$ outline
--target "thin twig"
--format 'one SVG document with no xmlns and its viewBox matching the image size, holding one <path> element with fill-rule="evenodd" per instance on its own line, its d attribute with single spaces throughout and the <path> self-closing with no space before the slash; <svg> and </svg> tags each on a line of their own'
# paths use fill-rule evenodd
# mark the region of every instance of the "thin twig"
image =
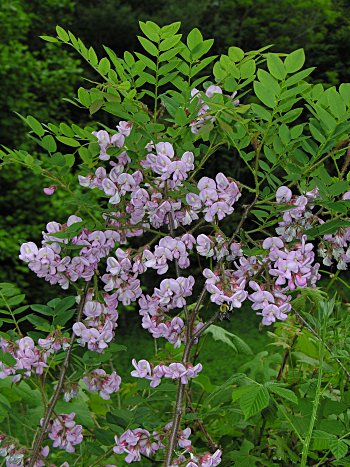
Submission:
<svg viewBox="0 0 350 467">
<path fill-rule="evenodd" d="M 245 209 L 239 223 L 238 224 L 231 238 L 232 241 L 234 238 L 239 232 L 244 223 L 247 218 L 250 211 L 252 210 L 256 203 L 258 199 L 257 193 L 253 200 L 250 204 L 245 206 Z"/>
<path fill-rule="evenodd" d="M 286 365 L 288 358 L 293 347 L 297 340 L 298 336 L 298 334 L 295 334 L 289 348 L 285 351 L 283 359 L 276 378 L 276 381 L 280 381 L 282 377 L 284 369 Z"/>
<path fill-rule="evenodd" d="M 213 453 L 217 450 L 219 446 L 217 444 L 212 438 L 204 425 L 200 419 L 196 419 L 195 423 L 203 434 L 207 440 L 208 447 L 211 452 Z M 197 412 L 196 411 L 193 406 L 191 397 L 190 393 L 186 387 L 185 389 L 185 393 L 188 405 L 189 410 L 193 413 Z"/>
<path fill-rule="evenodd" d="M 219 317 L 221 313 L 221 312 L 219 309 L 196 333 L 192 336 L 192 342 L 199 338 L 204 331 L 210 327 L 210 325 L 214 323 Z"/>
<path fill-rule="evenodd" d="M 164 465 L 166 467 L 170 466 L 177 437 L 183 413 L 183 403 L 185 392 L 185 385 L 179 380 L 177 388 L 175 407 L 173 415 L 173 422 L 171 428 L 167 450 Z M 199 336 L 202 328 L 196 333 L 192 335 L 194 321 L 197 313 L 206 295 L 205 287 L 201 293 L 196 305 L 190 316 L 187 319 L 187 324 L 186 343 L 181 363 L 186 364 L 188 361 L 191 350 L 196 338 Z M 211 326 L 209 325 L 214 321 L 210 320 L 210 324 L 203 326 L 205 328 Z"/>
<path fill-rule="evenodd" d="M 33 451 L 29 462 L 28 467 L 33 467 L 37 460 L 39 453 L 41 449 L 43 440 L 46 432 L 47 426 L 49 422 L 59 397 L 64 384 L 64 380 L 69 366 L 71 353 L 75 339 L 75 335 L 72 331 L 70 342 L 70 345 L 66 353 L 66 355 L 62 365 L 60 374 L 58 382 L 53 395 L 47 408 L 46 412 L 41 428 L 33 441 Z M 79 322 L 81 319 L 86 300 L 86 296 L 90 285 L 90 280 L 85 286 L 82 294 L 80 298 L 80 302 L 77 308 L 77 315 L 76 322 Z"/>
</svg>

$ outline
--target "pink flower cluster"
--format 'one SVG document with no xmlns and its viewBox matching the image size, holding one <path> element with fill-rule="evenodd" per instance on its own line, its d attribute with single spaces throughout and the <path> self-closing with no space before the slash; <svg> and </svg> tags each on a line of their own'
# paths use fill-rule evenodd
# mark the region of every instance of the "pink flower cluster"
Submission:
<svg viewBox="0 0 350 467">
<path fill-rule="evenodd" d="M 125 141 L 125 137 L 129 135 L 131 131 L 132 127 L 132 122 L 120 121 L 117 127 L 118 132 L 110 136 L 108 132 L 104 130 L 100 130 L 92 133 L 97 138 L 100 149 L 100 154 L 99 158 L 102 160 L 109 160 L 111 155 L 107 154 L 108 147 L 114 147 L 123 148 Z"/>
<path fill-rule="evenodd" d="M 115 436 L 116 445 L 113 449 L 114 453 L 121 454 L 125 453 L 129 454 L 125 457 L 125 462 L 130 463 L 140 461 L 142 454 L 149 456 L 154 455 L 158 450 L 166 448 L 162 443 L 162 442 L 169 434 L 172 423 L 171 421 L 163 428 L 161 432 L 153 432 L 152 436 L 147 430 L 139 428 L 132 430 L 128 430 L 119 437 Z M 190 427 L 183 430 L 179 430 L 177 434 L 177 441 L 176 443 L 177 447 L 181 448 L 188 452 L 192 450 L 191 442 L 189 438 L 191 431 Z"/>
<path fill-rule="evenodd" d="M 334 259 L 337 263 L 337 269 L 342 270 L 346 270 L 350 261 L 350 228 L 340 228 L 336 233 L 323 236 L 323 241 L 320 242 L 318 250 L 318 254 L 323 258 L 323 264 L 327 266 L 332 266 Z M 350 201 L 350 193 L 349 191 L 343 194 L 342 200 L 346 201 Z"/>
<path fill-rule="evenodd" d="M 66 224 L 62 225 L 56 222 L 50 222 L 47 226 L 47 232 L 43 232 L 43 246 L 39 249 L 34 242 L 25 243 L 21 246 L 19 258 L 27 263 L 29 268 L 39 276 L 52 284 L 58 284 L 64 289 L 69 288 L 69 281 L 75 282 L 81 278 L 88 282 L 93 276 L 101 259 L 109 254 L 118 239 L 117 233 L 111 230 L 90 232 L 84 228 L 79 235 L 73 237 L 71 240 L 72 245 L 81 247 L 78 256 L 70 257 L 64 249 L 68 244 L 68 239 L 55 237 L 55 233 L 62 232 L 75 223 L 83 221 L 78 216 L 70 216 Z"/>
<path fill-rule="evenodd" d="M 47 354 L 51 354 L 60 350 L 67 350 L 70 344 L 70 339 L 67 337 L 63 337 L 61 331 L 57 329 L 52 332 L 45 338 L 38 338 L 38 344 L 41 348 L 45 349 Z"/>
<path fill-rule="evenodd" d="M 100 397 L 105 400 L 110 399 L 110 395 L 114 393 L 119 391 L 120 386 L 121 382 L 121 377 L 114 371 L 109 375 L 102 369 L 95 369 L 89 373 L 84 377 L 84 381 L 87 386 L 89 391 L 95 392 L 99 392 Z"/>
<path fill-rule="evenodd" d="M 161 181 L 168 181 L 168 188 L 172 189 L 179 185 L 179 182 L 188 179 L 188 172 L 194 169 L 194 153 L 187 151 L 180 157 L 175 157 L 174 147 L 168 142 L 161 142 L 153 146 L 152 144 L 147 148 L 156 150 L 156 154 L 151 153 L 147 154 L 146 159 L 141 162 L 142 167 L 146 169 L 150 169 L 157 174 L 158 174 Z M 164 185 L 163 183 L 159 183 L 160 187 Z"/>
<path fill-rule="evenodd" d="M 98 167 L 95 172 L 95 175 L 89 175 L 85 177 L 78 175 L 80 185 L 91 189 L 93 188 L 97 188 L 105 193 L 109 198 L 109 203 L 113 205 L 119 204 L 122 196 L 129 192 L 132 193 L 136 191 L 142 181 L 143 177 L 140 171 L 137 171 L 132 174 L 123 171 L 126 169 L 124 165 L 131 161 L 126 154 L 118 157 L 118 163 L 113 163 L 113 167 L 107 175 L 107 170 L 102 167 Z"/>
<path fill-rule="evenodd" d="M 315 287 L 316 283 L 320 277 L 318 272 L 319 264 L 314 262 L 315 257 L 312 243 L 306 243 L 306 236 L 303 235 L 301 241 L 293 245 L 293 249 L 287 246 L 280 237 L 270 237 L 265 239 L 263 243 L 263 248 L 268 250 L 268 255 L 260 262 L 261 272 L 260 276 L 264 277 L 263 271 L 268 272 L 269 276 L 265 283 L 259 284 L 253 280 L 248 283 L 254 292 L 249 295 L 249 299 L 253 302 L 252 309 L 257 310 L 262 310 L 258 314 L 263 316 L 262 324 L 269 325 L 277 320 L 285 320 L 291 309 L 290 298 L 292 297 L 285 294 L 298 288 L 309 287 Z"/>
<path fill-rule="evenodd" d="M 202 366 L 200 363 L 194 366 L 189 363 L 185 364 L 181 363 L 172 363 L 168 366 L 162 363 L 151 368 L 151 364 L 146 360 L 141 360 L 138 362 L 133 358 L 132 363 L 135 369 L 131 373 L 132 376 L 138 378 L 144 378 L 151 381 L 150 386 L 154 388 L 159 385 L 163 377 L 174 380 L 179 379 L 182 384 L 187 384 L 189 378 L 194 378 L 202 371 Z"/>
<path fill-rule="evenodd" d="M 291 291 L 300 288 L 309 286 L 314 287 L 317 281 L 320 277 L 318 273 L 319 263 L 314 264 L 315 255 L 313 251 L 314 247 L 312 243 L 306 243 L 306 235 L 303 235 L 300 243 L 296 243 L 293 249 L 289 249 L 279 237 L 271 237 L 264 240 L 263 244 L 263 248 L 269 250 L 268 258 L 272 261 L 272 266 L 269 272 L 272 276 L 277 277 L 275 284 L 278 286 L 286 286 Z"/>
<path fill-rule="evenodd" d="M 185 339 L 185 325 L 183 320 L 178 316 L 172 318 L 168 317 L 168 312 L 174 309 L 178 308 L 182 309 L 186 303 L 185 298 L 191 295 L 194 282 L 193 276 L 189 276 L 188 278 L 180 277 L 177 279 L 164 279 L 161 283 L 159 288 L 155 288 L 153 296 L 148 296 L 142 295 L 138 302 L 140 307 L 139 313 L 142 317 L 142 327 L 150 332 L 154 338 L 158 338 L 163 337 L 173 344 L 175 348 L 179 347 Z M 197 323 L 194 329 L 197 330 L 204 324 L 202 323 Z"/>
<path fill-rule="evenodd" d="M 169 278 L 161 281 L 159 288 L 154 289 L 153 301 L 155 301 L 163 308 L 166 310 L 171 310 L 177 308 L 182 309 L 186 304 L 185 298 L 192 295 L 192 291 L 195 281 L 193 276 L 185 277 L 180 276 L 176 279 Z M 151 300 L 147 297 L 150 302 Z"/>
<path fill-rule="evenodd" d="M 213 271 L 207 268 L 203 272 L 204 277 L 206 278 L 205 285 L 208 292 L 209 292 L 211 301 L 221 306 L 221 305 L 226 304 L 231 311 L 234 308 L 241 308 L 242 304 L 247 298 L 248 294 L 245 290 L 246 280 L 242 277 L 237 277 L 234 271 L 226 269 L 223 271 Z"/>
<path fill-rule="evenodd" d="M 291 296 L 288 296 L 282 292 L 280 287 L 275 286 L 269 291 L 265 289 L 265 284 L 259 285 L 254 281 L 250 281 L 249 286 L 255 291 L 247 297 L 253 302 L 252 309 L 255 310 L 263 310 L 256 314 L 263 316 L 262 323 L 264 325 L 270 325 L 278 319 L 283 321 L 287 318 L 287 314 L 291 309 L 291 303 L 290 305 Z"/>
<path fill-rule="evenodd" d="M 155 248 L 153 253 L 146 248 L 143 253 L 142 258 L 145 267 L 155 269 L 159 275 L 165 274 L 168 270 L 168 261 L 177 261 L 178 266 L 182 269 L 188 268 L 190 265 L 188 250 L 191 250 L 196 241 L 194 237 L 190 234 L 186 234 L 181 237 L 173 238 L 169 236 L 163 237 Z"/>
<path fill-rule="evenodd" d="M 78 338 L 78 341 L 82 347 L 87 344 L 88 349 L 100 353 L 106 348 L 108 347 L 108 343 L 112 340 L 115 334 L 114 332 L 117 325 L 118 313 L 115 308 L 92 300 L 92 296 L 91 293 L 85 304 L 83 312 L 85 319 L 80 322 L 76 322 L 73 326 L 73 331 Z"/>
<path fill-rule="evenodd" d="M 119 248 L 115 252 L 115 257 L 109 257 L 107 260 L 106 274 L 102 275 L 102 280 L 105 284 L 104 291 L 109 292 L 115 290 L 115 292 L 106 299 L 110 305 L 118 306 L 117 305 L 119 301 L 123 303 L 123 305 L 128 305 L 132 302 L 137 300 L 141 295 L 142 291 L 141 290 L 140 280 L 137 278 L 139 273 L 145 272 L 145 269 L 140 256 L 136 256 L 132 262 L 130 255 L 130 251 L 125 251 Z"/>
<path fill-rule="evenodd" d="M 30 459 L 26 459 L 26 464 L 24 458 L 25 452 L 25 448 L 16 448 L 15 444 L 6 442 L 6 438 L 4 435 L 0 435 L 0 445 L 1 443 L 0 452 L 0 457 L 5 457 L 6 467 L 22 467 L 28 463 Z M 49 446 L 46 446 L 41 449 L 38 458 L 34 464 L 34 467 L 43 467 L 48 464 L 46 464 L 45 459 L 49 453 Z"/>
<path fill-rule="evenodd" d="M 194 154 L 187 151 L 180 158 L 176 157 L 174 148 L 169 142 L 160 142 L 155 145 L 151 143 L 146 146 L 149 151 L 155 150 L 155 154 L 151 152 L 140 163 L 145 170 L 149 169 L 159 176 L 151 176 L 152 184 L 146 182 L 141 186 L 144 177 L 148 173 L 142 174 L 139 170 L 131 174 L 127 173 L 127 166 L 130 160 L 125 152 L 118 156 L 117 162 L 111 162 L 112 168 L 108 174 L 104 167 L 98 167 L 94 175 L 79 176 L 79 182 L 82 186 L 101 189 L 109 198 L 109 204 L 120 204 L 122 197 L 125 204 L 125 209 L 108 215 L 109 225 L 115 227 L 119 236 L 116 240 L 125 242 L 126 237 L 140 235 L 149 224 L 156 228 L 169 223 L 169 214 L 171 213 L 175 228 L 179 225 L 189 225 L 194 220 L 198 219 L 200 210 L 204 212 L 206 220 L 211 221 L 216 217 L 220 220 L 233 212 L 233 205 L 240 196 L 237 184 L 220 173 L 214 180 L 203 177 L 197 186 L 200 194 L 188 193 L 186 198 L 187 206 L 183 206 L 182 201 L 166 194 L 170 191 L 179 192 L 179 199 L 182 193 L 178 190 L 183 188 L 183 181 L 188 178 L 188 173 L 194 169 Z"/>
<path fill-rule="evenodd" d="M 181 454 L 178 458 L 173 460 L 170 467 L 177 467 L 181 466 L 188 467 L 214 467 L 218 466 L 221 462 L 221 457 L 222 453 L 221 450 L 216 450 L 214 454 L 207 453 L 203 455 L 194 455 L 191 453 L 191 461 L 186 460 L 185 454 Z"/>
<path fill-rule="evenodd" d="M 137 462 L 141 460 L 141 453 L 149 457 L 154 454 L 160 449 L 164 449 L 164 445 L 160 441 L 158 437 L 158 433 L 154 431 L 153 436 L 145 429 L 138 428 L 133 430 L 128 430 L 119 437 L 115 436 L 116 445 L 113 449 L 114 452 L 118 454 L 122 454 L 126 453 L 127 455 L 124 460 L 127 463 Z"/>
<path fill-rule="evenodd" d="M 76 422 L 74 421 L 75 415 L 74 411 L 73 413 L 67 414 L 59 414 L 56 419 L 50 421 L 47 429 L 49 438 L 53 441 L 53 446 L 64 450 L 70 453 L 76 452 L 74 446 L 80 444 L 83 440 L 82 429 L 82 425 L 76 425 Z M 43 424 L 43 418 L 40 423 Z"/>
<path fill-rule="evenodd" d="M 205 123 L 209 122 L 213 123 L 216 119 L 209 113 L 210 109 L 209 105 L 202 100 L 200 92 L 198 89 L 194 88 L 191 92 L 191 97 L 196 98 L 201 106 L 197 114 L 197 118 L 192 121 L 190 125 L 192 133 L 197 134 L 199 130 Z M 216 94 L 223 94 L 222 90 L 219 86 L 215 85 L 210 85 L 207 89 L 205 93 L 206 97 L 210 99 Z M 236 106 L 239 105 L 239 100 L 234 100 L 233 104 Z M 233 99 L 236 96 L 237 92 L 236 92 L 229 98 Z"/>
<path fill-rule="evenodd" d="M 241 244 L 237 242 L 233 241 L 227 241 L 224 235 L 217 233 L 214 237 L 203 234 L 198 235 L 196 242 L 197 253 L 208 258 L 211 257 L 216 260 L 226 259 L 228 261 L 232 261 L 238 258 L 243 256 L 243 252 L 241 248 Z"/>
<path fill-rule="evenodd" d="M 288 204 L 295 207 L 287 210 L 283 212 L 283 220 L 279 223 L 279 227 L 276 228 L 276 233 L 280 236 L 282 240 L 289 242 L 301 238 L 305 231 L 310 228 L 312 223 L 321 221 L 312 213 L 313 205 L 312 205 L 319 193 L 317 188 L 303 195 L 297 196 L 293 196 L 292 192 L 287 186 L 281 186 L 276 192 L 276 199 L 277 203 Z"/>
<path fill-rule="evenodd" d="M 199 194 L 193 193 L 188 193 L 186 196 L 186 203 L 192 208 L 195 213 L 204 212 L 204 218 L 207 222 L 211 222 L 215 220 L 221 220 L 228 215 L 232 214 L 234 210 L 233 206 L 241 196 L 239 189 L 236 183 L 222 173 L 218 173 L 214 179 L 207 177 L 202 177 L 197 184 L 197 189 L 199 190 Z"/>
<path fill-rule="evenodd" d="M 14 342 L 7 341 L 0 337 L 0 348 L 3 352 L 11 354 L 15 358 L 16 362 L 13 367 L 5 365 L 3 362 L 0 362 L 0 379 L 3 379 L 11 375 L 15 375 L 13 378 L 13 382 L 19 382 L 22 376 L 30 377 L 33 372 L 37 374 L 43 374 L 44 368 L 47 367 L 47 359 L 50 353 L 45 350 L 37 348 L 32 338 L 26 336 Z"/>
</svg>

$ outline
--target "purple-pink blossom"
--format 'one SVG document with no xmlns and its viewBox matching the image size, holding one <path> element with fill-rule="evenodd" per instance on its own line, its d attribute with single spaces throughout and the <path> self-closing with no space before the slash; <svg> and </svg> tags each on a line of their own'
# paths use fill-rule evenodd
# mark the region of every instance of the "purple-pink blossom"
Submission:
<svg viewBox="0 0 350 467">
<path fill-rule="evenodd" d="M 82 429 L 82 425 L 77 425 L 74 420 L 75 416 L 75 412 L 68 414 L 59 414 L 54 420 L 50 420 L 47 429 L 48 434 L 49 438 L 53 441 L 53 446 L 71 453 L 75 452 L 74 446 L 80 444 L 83 440 Z M 41 423 L 44 422 L 42 418 Z"/>
</svg>

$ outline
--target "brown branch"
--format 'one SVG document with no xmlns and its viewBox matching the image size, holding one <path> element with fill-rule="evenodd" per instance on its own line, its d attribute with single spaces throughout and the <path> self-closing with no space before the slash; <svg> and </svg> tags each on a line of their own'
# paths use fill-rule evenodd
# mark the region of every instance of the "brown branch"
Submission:
<svg viewBox="0 0 350 467">
<path fill-rule="evenodd" d="M 253 208 L 258 200 L 258 198 L 257 194 L 256 194 L 253 200 L 249 205 L 245 205 L 245 208 L 239 223 L 238 224 L 230 240 L 231 242 L 234 238 L 239 232 L 244 223 L 247 218 L 249 213 Z"/>
<path fill-rule="evenodd" d="M 291 343 L 290 347 L 285 351 L 283 359 L 276 378 L 277 381 L 280 381 L 282 377 L 284 369 L 286 365 L 288 358 L 293 347 L 297 340 L 298 336 L 299 335 L 295 334 Z"/>
<path fill-rule="evenodd" d="M 170 432 L 167 450 L 164 462 L 164 466 L 167 467 L 171 465 L 172 458 L 183 413 L 183 403 L 185 392 L 185 386 L 179 379 L 178 383 L 175 406 L 173 417 L 173 421 Z M 182 364 L 187 364 L 191 350 L 196 338 L 200 335 L 201 329 L 192 336 L 193 325 L 196 315 L 206 295 L 206 290 L 204 286 L 196 305 L 190 316 L 187 317 L 187 328 L 185 349 L 184 350 L 182 360 Z M 210 323 L 207 327 L 209 327 Z"/>
<path fill-rule="evenodd" d="M 58 382 L 53 395 L 48 405 L 44 419 L 40 429 L 33 441 L 33 451 L 29 461 L 28 467 L 33 467 L 36 462 L 39 455 L 46 432 L 47 427 L 58 400 L 64 384 L 64 380 L 68 369 L 73 346 L 75 339 L 75 335 L 72 331 L 70 342 L 70 345 L 66 353 L 66 355 L 62 365 Z M 77 315 L 76 322 L 80 322 L 86 300 L 86 296 L 90 285 L 90 280 L 85 286 L 83 292 L 80 297 L 80 302 L 77 308 Z"/>
<path fill-rule="evenodd" d="M 347 151 L 344 163 L 340 173 L 341 178 L 342 180 L 348 167 L 350 163 L 350 145 L 347 150 Z"/>
<path fill-rule="evenodd" d="M 197 425 L 207 440 L 207 444 L 210 451 L 210 452 L 214 453 L 218 448 L 219 447 L 212 438 L 208 432 L 206 428 L 200 419 L 199 419 L 195 421 L 195 425 Z M 186 387 L 185 389 L 185 393 L 188 405 L 189 410 L 193 413 L 197 412 L 196 411 L 193 406 L 190 393 L 188 389 Z"/>
<path fill-rule="evenodd" d="M 166 454 L 164 462 L 164 467 L 169 467 L 171 464 L 173 453 L 175 446 L 179 429 L 179 428 L 183 413 L 183 402 L 185 390 L 185 385 L 181 383 L 181 379 L 178 382 L 176 399 L 174 412 L 173 415 L 173 420 L 169 437 L 168 445 Z M 192 345 L 192 338 L 186 342 L 186 344 L 183 355 L 182 362 L 184 364 L 187 362 L 190 352 Z"/>
</svg>

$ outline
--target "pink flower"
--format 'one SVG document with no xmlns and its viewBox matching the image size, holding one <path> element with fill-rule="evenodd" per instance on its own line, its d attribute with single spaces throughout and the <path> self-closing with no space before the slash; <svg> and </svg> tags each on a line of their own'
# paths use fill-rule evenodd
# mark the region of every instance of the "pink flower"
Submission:
<svg viewBox="0 0 350 467">
<path fill-rule="evenodd" d="M 279 203 L 287 203 L 291 200 L 292 196 L 292 192 L 291 191 L 288 187 L 284 186 L 282 186 L 276 190 L 276 201 Z"/>
<path fill-rule="evenodd" d="M 52 186 L 44 188 L 43 191 L 46 195 L 50 196 L 57 190 L 57 186 L 56 185 L 52 185 Z"/>
<path fill-rule="evenodd" d="M 65 450 L 70 453 L 76 452 L 74 446 L 81 443 L 83 441 L 82 430 L 82 425 L 76 425 L 74 418 L 76 413 L 73 412 L 69 414 L 59 414 L 55 420 L 51 420 L 47 428 L 49 438 L 53 441 L 53 447 L 57 447 Z M 42 418 L 41 423 L 44 422 Z"/>
</svg>

